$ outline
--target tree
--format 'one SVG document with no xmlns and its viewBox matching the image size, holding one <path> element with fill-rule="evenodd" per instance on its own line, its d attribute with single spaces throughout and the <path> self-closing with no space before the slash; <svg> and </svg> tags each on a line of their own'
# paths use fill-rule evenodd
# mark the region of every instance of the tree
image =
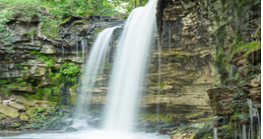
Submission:
<svg viewBox="0 0 263 139">
<path fill-rule="evenodd" d="M 129 13 L 135 8 L 138 6 L 143 6 L 150 0 L 112 0 L 113 5 L 116 7 L 121 6 L 119 5 L 123 6 L 124 4 L 125 13 Z"/>
</svg>

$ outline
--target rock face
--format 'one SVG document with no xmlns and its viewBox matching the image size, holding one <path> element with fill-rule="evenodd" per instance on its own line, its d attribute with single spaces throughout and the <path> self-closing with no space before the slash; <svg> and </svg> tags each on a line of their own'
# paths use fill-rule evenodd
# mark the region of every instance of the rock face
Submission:
<svg viewBox="0 0 263 139">
<path fill-rule="evenodd" d="M 161 86 L 159 99 L 157 96 L 158 88 L 158 50 L 157 45 L 154 51 L 150 66 L 149 75 L 147 75 L 149 83 L 147 87 L 148 91 L 145 97 L 146 102 L 146 106 L 153 106 L 158 103 L 158 98 L 161 103 L 162 110 L 167 112 L 184 114 L 189 113 L 193 113 L 202 111 L 211 113 L 211 109 L 209 105 L 209 99 L 205 91 L 210 88 L 217 82 L 216 77 L 216 70 L 214 66 L 214 58 L 215 52 L 210 40 L 209 37 L 211 21 L 204 17 L 207 13 L 198 11 L 202 11 L 199 2 L 166 0 L 164 1 L 159 1 L 158 6 L 157 21 L 160 45 L 161 45 L 161 66 L 160 75 L 161 79 L 160 82 Z"/>
<path fill-rule="evenodd" d="M 251 99 L 255 108 L 261 108 L 261 97 L 260 58 L 261 50 L 258 41 L 261 37 L 260 30 L 260 2 L 255 0 L 254 4 L 248 3 L 239 6 L 231 4 L 227 1 L 215 0 L 210 1 L 204 0 L 159 0 L 157 10 L 157 19 L 158 31 L 154 40 L 150 60 L 145 82 L 141 104 L 142 113 L 156 114 L 158 110 L 160 114 L 169 115 L 171 120 L 178 115 L 183 115 L 189 119 L 195 114 L 206 115 L 213 114 L 220 117 L 215 125 L 219 130 L 219 137 L 230 138 L 229 133 L 224 131 L 231 127 L 229 121 L 236 121 L 237 125 L 248 125 L 250 119 L 246 116 L 249 110 L 246 99 Z M 0 44 L 0 80 L 1 102 L 0 106 L 1 120 L 0 129 L 5 129 L 11 127 L 11 129 L 19 129 L 21 125 L 30 123 L 27 129 L 39 129 L 42 125 L 43 119 L 39 118 L 42 113 L 48 115 L 54 108 L 47 109 L 45 102 L 34 102 L 23 99 L 12 102 L 10 95 L 3 95 L 10 93 L 30 99 L 47 100 L 51 102 L 57 102 L 67 105 L 74 104 L 80 72 L 65 77 L 63 70 L 68 68 L 68 63 L 73 63 L 79 69 L 83 66 L 83 62 L 89 54 L 96 35 L 104 28 L 122 23 L 121 15 L 112 17 L 102 16 L 90 16 L 86 18 L 74 16 L 61 26 L 59 33 L 59 38 L 48 38 L 42 33 L 44 24 L 37 20 L 30 22 L 15 18 L 8 24 L 8 29 L 15 33 L 10 44 Z M 99 86 L 95 88 L 92 103 L 95 108 L 103 107 L 107 90 L 108 75 L 97 79 Z M 118 29 L 114 32 L 113 45 L 117 43 L 117 39 L 122 30 Z M 49 126 L 57 120 L 49 117 L 50 121 Z M 63 108 L 59 116 L 65 116 Z M 233 11 L 240 13 L 237 17 Z M 187 134 L 179 137 L 189 137 Z M 244 24 L 247 28 L 239 26 Z M 241 40 L 243 45 L 238 44 Z"/>
<path fill-rule="evenodd" d="M 209 1 L 198 0 L 194 1 L 190 0 L 180 0 L 176 1 L 172 0 L 159 0 L 158 5 L 157 22 L 160 41 L 164 53 L 166 49 L 170 49 L 171 51 L 175 50 L 174 46 L 181 48 L 178 53 L 182 52 L 187 54 L 192 53 L 199 59 L 193 62 L 196 66 L 200 63 L 206 63 L 199 67 L 197 73 L 200 71 L 209 71 L 210 75 L 215 75 L 214 73 L 218 73 L 217 80 L 214 80 L 215 76 L 210 81 L 214 81 L 214 88 L 206 88 L 213 114 L 220 117 L 215 125 L 218 129 L 218 138 L 237 138 L 243 136 L 239 132 L 237 136 L 232 133 L 242 129 L 252 136 L 252 133 L 248 133 L 249 128 L 253 126 L 259 125 L 247 122 L 254 119 L 259 115 L 250 111 L 259 111 L 261 103 L 260 98 L 261 93 L 260 80 L 260 64 L 261 44 L 260 40 L 261 36 L 260 32 L 261 28 L 260 1 L 247 1 L 243 3 L 228 1 L 215 0 Z M 215 66 L 214 70 L 205 70 L 209 62 Z M 198 58 L 198 53 L 205 54 L 207 49 L 208 55 L 203 59 Z M 183 66 L 193 63 L 186 61 Z M 165 70 L 170 69 L 166 65 Z M 189 69 L 183 69 L 183 73 Z M 259 134 L 256 130 L 254 135 Z M 246 129 L 238 127 L 248 127 Z M 247 117 L 249 114 L 254 116 Z M 177 77 L 176 80 L 181 79 Z M 250 100 L 252 100 L 252 107 Z"/>
<path fill-rule="evenodd" d="M 80 72 L 86 56 L 88 55 L 96 35 L 103 29 L 116 24 L 120 24 L 125 20 L 103 16 L 90 16 L 87 18 L 73 16 L 70 20 L 63 24 L 61 29 L 59 32 L 60 39 L 47 37 L 43 33 L 43 23 L 38 20 L 25 21 L 19 18 L 13 18 L 7 25 L 7 27 L 10 31 L 16 33 L 12 37 L 12 42 L 8 43 L 0 43 L 0 122 L 0 129 L 10 129 L 14 130 L 29 129 L 36 129 L 52 127 L 54 123 L 59 123 L 58 119 L 69 114 L 68 110 L 59 109 L 63 104 L 68 106 L 74 104 Z M 60 107 L 49 107 L 51 102 L 56 102 Z M 12 100 L 13 95 L 24 99 Z M 114 37 L 116 38 L 119 33 L 117 30 Z M 70 68 L 74 67 L 74 72 Z M 49 117 L 53 115 L 53 119 Z M 56 129 L 59 125 L 55 125 Z M 40 100 L 38 101 L 31 101 L 33 100 Z M 63 110 L 63 112 L 57 112 Z"/>
</svg>

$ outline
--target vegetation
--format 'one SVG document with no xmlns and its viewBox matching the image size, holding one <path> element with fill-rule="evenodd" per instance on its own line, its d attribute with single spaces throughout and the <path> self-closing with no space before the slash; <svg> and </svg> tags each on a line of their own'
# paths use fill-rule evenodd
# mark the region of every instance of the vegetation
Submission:
<svg viewBox="0 0 263 139">
<path fill-rule="evenodd" d="M 130 13 L 134 8 L 145 5 L 148 1 L 149 0 L 112 0 L 114 6 L 116 6 L 118 10 L 123 11 L 125 13 Z"/>
<path fill-rule="evenodd" d="M 6 94 L 10 94 L 11 90 L 14 89 L 18 88 L 19 87 L 23 87 L 27 86 L 27 82 L 25 81 L 21 78 L 15 78 L 17 79 L 13 81 L 9 80 L 3 80 L 5 79 L 0 80 L 0 93 L 8 95 Z"/>
<path fill-rule="evenodd" d="M 261 42 L 259 41 L 255 41 L 248 43 L 244 43 L 237 46 L 237 48 L 235 48 L 232 52 L 231 57 L 236 53 L 241 51 L 245 52 L 245 56 L 246 56 L 251 52 L 253 51 L 261 48 Z"/>
</svg>

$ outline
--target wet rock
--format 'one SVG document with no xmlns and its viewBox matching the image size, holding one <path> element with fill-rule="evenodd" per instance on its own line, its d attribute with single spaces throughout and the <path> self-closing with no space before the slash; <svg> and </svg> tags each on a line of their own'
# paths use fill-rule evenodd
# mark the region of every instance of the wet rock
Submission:
<svg viewBox="0 0 263 139">
<path fill-rule="evenodd" d="M 25 121 L 29 120 L 29 117 L 25 114 L 27 113 L 21 113 L 19 117 L 20 119 Z"/>
<path fill-rule="evenodd" d="M 54 46 L 55 45 L 51 45 L 45 44 L 42 46 L 42 50 L 41 48 L 40 53 L 45 54 L 56 54 L 56 50 Z"/>
<path fill-rule="evenodd" d="M 33 118 L 38 115 L 37 110 L 37 108 L 33 107 L 31 108 L 27 110 L 26 109 L 26 114 L 31 118 Z"/>
<path fill-rule="evenodd" d="M 11 126 L 12 128 L 16 128 L 20 127 L 21 123 L 17 121 L 17 122 L 12 123 Z"/>
<path fill-rule="evenodd" d="M 78 130 L 77 129 L 72 127 L 68 127 L 68 129 L 67 127 L 65 131 L 68 132 L 77 132 Z"/>
<path fill-rule="evenodd" d="M 233 106 L 235 103 L 234 99 L 238 93 L 238 89 L 234 87 L 223 87 L 219 88 L 215 88 L 207 90 L 208 95 L 210 100 L 210 104 L 212 108 L 215 115 L 220 116 L 230 115 L 233 114 L 234 111 Z"/>
<path fill-rule="evenodd" d="M 18 109 L 13 108 L 9 106 L 0 104 L 0 113 L 4 113 L 3 114 L 11 117 L 14 118 L 18 117 L 19 115 Z"/>
<path fill-rule="evenodd" d="M 32 86 L 28 86 L 30 85 L 23 87 L 17 86 L 19 87 L 15 87 L 11 89 L 9 90 L 12 90 L 14 92 L 22 92 L 33 93 L 34 92 L 32 88 Z"/>
<path fill-rule="evenodd" d="M 174 122 L 187 123 L 189 122 L 188 119 L 187 119 L 183 116 L 178 116 L 174 115 L 172 118 L 173 123 Z"/>
<path fill-rule="evenodd" d="M 25 107 L 24 106 L 12 101 L 9 103 L 9 107 L 10 106 L 17 109 L 21 112 L 21 111 L 25 111 Z"/>
</svg>

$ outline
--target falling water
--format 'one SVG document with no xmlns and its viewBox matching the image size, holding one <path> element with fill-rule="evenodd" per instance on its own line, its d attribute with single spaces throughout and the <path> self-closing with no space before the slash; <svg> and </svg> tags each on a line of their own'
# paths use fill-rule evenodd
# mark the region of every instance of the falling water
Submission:
<svg viewBox="0 0 263 139">
<path fill-rule="evenodd" d="M 87 116 L 87 112 L 89 108 L 87 104 L 87 102 L 89 102 L 91 98 L 93 93 L 92 94 L 96 81 L 96 79 L 100 70 L 100 67 L 105 64 L 106 57 L 110 48 L 110 43 L 114 29 L 118 28 L 117 27 L 113 27 L 104 30 L 100 33 L 99 34 L 94 44 L 90 53 L 90 55 L 86 63 L 87 63 L 83 75 L 83 79 L 81 83 L 80 93 L 78 96 L 75 115 L 74 122 L 73 126 L 77 127 L 80 126 L 86 126 L 87 122 L 86 123 L 85 119 Z"/>
<path fill-rule="evenodd" d="M 76 46 L 75 44 L 76 48 L 76 51 L 75 49 L 76 53 L 76 60 L 77 62 L 79 57 L 78 54 L 78 49 L 79 45 L 78 44 L 78 36 L 76 32 L 75 35 L 75 42 Z"/>
<path fill-rule="evenodd" d="M 83 39 L 85 40 L 81 40 L 82 51 L 82 55 L 83 67 L 84 69 L 84 65 L 85 63 L 84 64 L 85 56 L 85 51 L 87 44 L 87 40 Z"/>
<path fill-rule="evenodd" d="M 120 139 L 154 139 L 161 138 L 156 134 L 136 133 L 132 132 L 138 110 L 137 106 L 141 92 L 141 89 L 146 68 L 152 41 L 156 27 L 155 15 L 156 13 L 157 0 L 150 0 L 146 6 L 137 8 L 132 12 L 127 21 L 117 45 L 117 52 L 115 58 L 108 92 L 103 126 L 103 130 L 97 130 L 84 128 L 80 128 L 78 132 L 68 133 L 67 132 L 61 133 L 50 133 L 32 134 L 22 135 L 18 137 L 49 138 L 78 138 L 101 139 L 109 138 Z M 80 93 L 78 96 L 76 111 L 74 117 L 73 125 L 81 126 L 88 123 L 84 120 L 89 114 L 86 112 L 88 108 L 87 102 L 91 97 L 98 74 L 100 71 L 99 67 L 104 64 L 109 48 L 109 43 L 113 32 L 116 27 L 106 29 L 100 33 L 90 53 L 83 75 L 83 79 L 81 84 Z"/>
<path fill-rule="evenodd" d="M 217 128 L 214 128 L 214 135 L 213 139 L 217 139 L 218 138 L 217 133 Z"/>
<path fill-rule="evenodd" d="M 249 107 L 250 123 L 250 135 L 251 139 L 254 139 L 255 137 L 254 133 L 257 132 L 258 134 L 257 138 L 260 139 L 261 135 L 261 129 L 260 118 L 258 110 L 255 108 L 253 108 L 253 102 L 249 99 L 247 99 L 247 102 Z M 257 125 L 257 129 L 258 130 L 254 129 L 254 123 L 253 119 L 256 115 L 258 121 L 256 122 L 258 122 Z"/>
<path fill-rule="evenodd" d="M 247 139 L 246 130 L 246 125 L 242 125 L 242 139 Z"/>
<path fill-rule="evenodd" d="M 139 97 L 141 92 L 141 88 L 143 81 L 143 76 L 146 70 L 147 61 L 148 53 L 150 52 L 151 44 L 153 40 L 153 35 L 156 28 L 155 19 L 157 0 L 151 0 L 145 7 L 141 7 L 137 8 L 132 12 L 127 21 L 117 47 L 118 50 L 115 59 L 114 63 L 112 76 L 110 82 L 109 90 L 107 98 L 105 117 L 104 123 L 103 125 L 105 130 L 112 130 L 124 132 L 131 132 L 137 115 L 137 106 Z"/>
<path fill-rule="evenodd" d="M 171 37 L 172 31 L 172 27 L 171 22 L 168 27 L 169 27 L 168 32 L 168 39 L 169 51 L 171 50 Z"/>
<path fill-rule="evenodd" d="M 160 42 L 160 39 L 158 42 L 158 90 L 157 94 L 158 92 L 157 99 L 157 126 L 158 128 L 159 120 L 160 107 L 159 103 L 160 105 L 160 91 L 161 87 L 160 83 L 161 77 L 161 54 L 162 50 Z"/>
</svg>

